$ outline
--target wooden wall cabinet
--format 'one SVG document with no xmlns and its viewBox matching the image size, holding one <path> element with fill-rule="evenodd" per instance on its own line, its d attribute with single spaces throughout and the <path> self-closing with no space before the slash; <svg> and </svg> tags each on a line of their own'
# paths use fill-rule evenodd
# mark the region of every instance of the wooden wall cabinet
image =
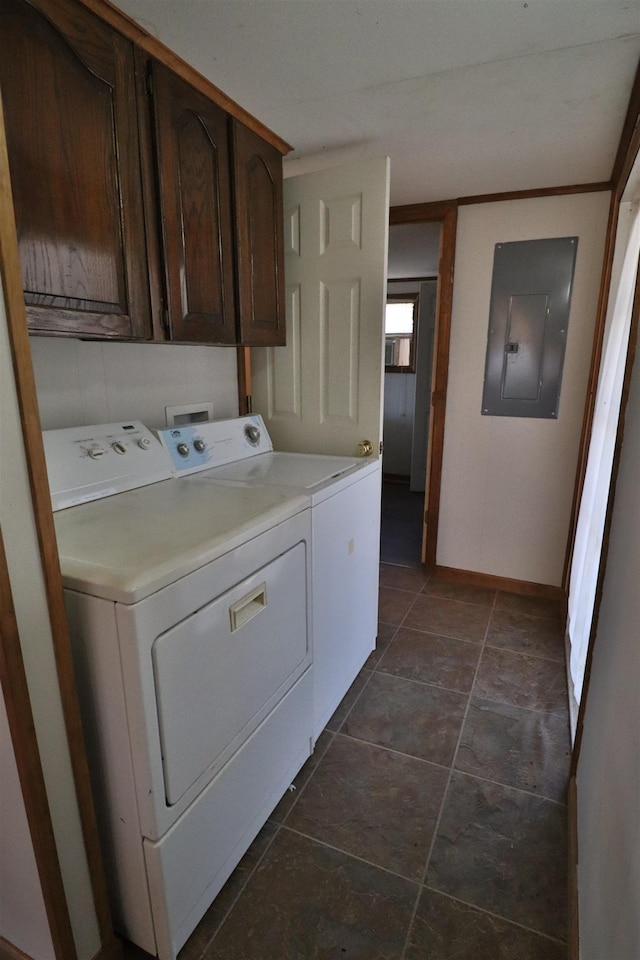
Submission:
<svg viewBox="0 0 640 960">
<path fill-rule="evenodd" d="M 37 10 L 25 0 L 0 0 L 0 74 L 21 267 L 29 327 L 35 331 L 83 334 L 105 338 L 145 338 L 151 333 L 132 45 L 84 7 L 61 0 L 39 0 Z"/>
<path fill-rule="evenodd" d="M 0 0 L 0 70 L 28 324 L 31 331 L 98 338 L 148 339 L 217 344 L 270 345 L 284 344 L 282 153 L 173 71 L 154 59 L 76 0 Z"/>
<path fill-rule="evenodd" d="M 237 120 L 233 120 L 233 164 L 234 176 L 240 342 L 250 345 L 285 345 L 283 205 L 282 188 L 282 159 L 278 151 Z"/>
<path fill-rule="evenodd" d="M 228 143 L 228 116 L 217 104 L 213 103 L 163 65 L 153 61 L 150 65 L 151 88 L 156 146 L 159 206 L 161 214 L 164 278 L 170 337 L 177 340 L 231 344 L 236 342 L 235 304 L 231 209 L 230 162 Z"/>
<path fill-rule="evenodd" d="M 161 213 L 164 274 L 170 338 L 184 341 L 273 345 L 284 344 L 282 154 L 163 65 L 154 61 L 148 66 L 154 123 L 159 205 Z"/>
</svg>

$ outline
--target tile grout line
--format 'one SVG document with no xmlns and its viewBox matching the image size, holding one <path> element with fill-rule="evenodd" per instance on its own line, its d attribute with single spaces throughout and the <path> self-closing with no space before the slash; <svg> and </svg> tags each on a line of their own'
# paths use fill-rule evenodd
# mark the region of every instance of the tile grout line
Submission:
<svg viewBox="0 0 640 960">
<path fill-rule="evenodd" d="M 206 954 L 233 910 L 244 893 L 248 884 L 263 861 L 279 833 L 284 829 L 341 854 L 417 886 L 416 898 L 402 953 L 404 958 L 408 948 L 422 890 L 430 890 L 439 895 L 461 903 L 472 909 L 507 922 L 556 943 L 563 943 L 548 935 L 496 914 L 431 887 L 426 884 L 427 875 L 453 774 L 465 724 L 468 716 L 482 657 L 486 647 L 494 648 L 487 641 L 490 623 L 496 609 L 500 609 L 497 605 L 497 590 L 490 608 L 489 616 L 483 639 L 480 644 L 472 641 L 461 641 L 481 649 L 471 685 L 467 697 L 467 701 L 450 767 L 387 747 L 383 745 L 370 742 L 341 732 L 348 718 L 367 688 L 374 672 L 384 676 L 389 676 L 458 694 L 464 697 L 464 692 L 443 687 L 406 677 L 390 674 L 379 667 L 384 657 L 384 653 L 373 666 L 368 669 L 364 664 L 362 669 L 369 670 L 369 674 L 336 730 L 323 729 L 329 735 L 328 742 L 318 757 L 315 765 L 309 776 L 299 790 L 298 794 L 281 821 L 270 821 L 275 828 L 262 853 L 246 877 L 233 901 L 218 924 L 214 933 L 198 956 L 200 960 L 205 960 Z M 422 880 L 414 880 L 401 874 L 334 846 L 288 826 L 287 821 L 298 800 L 314 777 L 318 768 L 337 735 L 342 736 L 375 748 L 387 750 L 392 753 L 435 766 L 449 771 L 424 870 L 422 874 Z M 388 642 L 385 652 L 390 648 L 393 642 L 419 598 L 430 595 L 424 593 L 424 589 L 417 593 L 399 624 L 391 624 L 386 621 L 379 621 L 393 628 L 393 633 Z M 516 787 L 510 787 L 519 792 L 563 806 L 562 802 Z M 417 631 L 432 636 L 441 636 L 445 639 L 462 640 L 458 637 L 449 637 L 439 634 L 430 634 L 426 631 Z M 487 779 L 471 773 L 466 774 L 462 771 L 456 771 L 474 779 L 483 780 Z M 476 604 L 472 601 L 458 601 L 488 608 L 489 604 Z M 524 654 L 514 650 L 509 652 L 522 656 L 535 656 L 535 654 Z M 510 786 L 496 781 L 486 781 L 502 786 Z M 435 595 L 435 599 L 454 599 Z M 503 701 L 493 701 L 489 698 L 482 698 L 493 702 L 502 703 Z M 535 659 L 548 660 L 544 656 Z M 400 591 L 414 594 L 415 591 Z M 535 712 L 532 708 L 524 707 Z"/>
<path fill-rule="evenodd" d="M 297 795 L 284 815 L 281 821 L 272 820 L 271 822 L 275 823 L 280 827 L 284 825 L 310 782 L 313 778 L 316 772 L 318 767 L 328 751 L 334 740 L 337 733 L 336 731 L 327 731 L 325 727 L 322 733 L 326 732 L 330 735 L 328 742 L 322 751 L 318 755 L 316 764 L 306 780 L 299 789 L 295 791 Z M 279 802 L 282 802 L 282 797 Z"/>
<path fill-rule="evenodd" d="M 442 770 L 449 770 L 448 765 L 411 754 L 402 751 L 388 746 L 361 738 L 347 733 L 337 732 L 334 736 L 339 736 L 351 740 L 356 743 L 392 754 L 418 763 L 430 765 Z"/>
<path fill-rule="evenodd" d="M 268 818 L 266 823 L 272 823 L 275 828 L 273 835 L 253 867 L 249 872 L 244 882 L 225 913 L 212 936 L 208 941 L 197 960 L 206 960 L 206 953 L 221 930 L 224 924 L 242 896 L 247 886 L 268 852 L 286 821 L 308 784 L 334 739 L 336 734 L 331 731 L 327 731 L 330 735 L 328 742 L 318 757 L 316 765 L 310 775 L 300 789 L 298 795 L 284 815 L 283 820 L 279 822 Z"/>
<path fill-rule="evenodd" d="M 443 794 L 439 812 L 434 828 L 433 833 L 426 860 L 421 882 L 421 894 L 426 885 L 426 879 L 437 837 L 453 775 L 458 751 L 469 710 L 472 696 L 482 657 L 491 620 L 495 607 L 497 595 L 496 591 L 490 611 L 482 642 L 480 646 L 480 653 L 468 695 L 466 708 L 462 719 L 458 736 L 451 761 L 447 782 Z M 409 944 L 417 913 L 420 897 L 418 897 L 409 924 L 400 960 L 404 960 Z"/>
<path fill-rule="evenodd" d="M 526 931 L 560 946 L 567 947 L 566 941 L 557 938 L 490 910 L 479 907 L 451 894 L 436 889 L 424 884 L 421 888 L 453 901 L 480 913 L 490 916 Z"/>
<path fill-rule="evenodd" d="M 541 801 L 545 801 L 566 809 L 567 805 L 567 801 L 558 800 L 539 793 L 496 780 L 467 771 L 460 769 L 456 769 L 456 772 L 465 777 L 469 777 L 475 780 L 494 785 L 506 790 L 511 790 Z"/>
<path fill-rule="evenodd" d="M 271 838 L 268 842 L 264 850 L 242 884 L 237 894 L 233 899 L 229 907 L 221 919 L 212 935 L 199 955 L 197 960 L 206 960 L 206 954 L 239 901 L 244 893 L 245 889 L 262 862 L 272 845 L 281 828 L 281 824 L 275 824 L 276 828 Z M 179 956 L 177 960 L 182 960 Z M 233 871 L 229 878 L 233 875 Z"/>
<path fill-rule="evenodd" d="M 515 650 L 511 648 L 503 646 L 498 646 L 487 642 L 486 646 L 493 650 L 509 653 L 516 656 L 522 656 L 537 660 L 542 660 L 549 663 L 564 664 L 564 660 L 554 658 L 537 653 L 527 652 L 520 650 Z"/>
<path fill-rule="evenodd" d="M 336 852 L 348 858 L 368 866 L 372 868 L 416 886 L 419 895 L 422 886 L 419 879 L 410 878 L 405 875 L 360 856 L 328 842 L 306 833 L 294 827 L 282 824 L 282 828 L 313 843 Z"/>
<path fill-rule="evenodd" d="M 330 733 L 330 738 L 324 749 L 317 759 L 316 765 L 310 775 L 302 786 L 298 794 L 280 822 L 271 820 L 276 829 L 261 855 L 243 883 L 228 909 L 225 913 L 212 936 L 207 942 L 197 960 L 205 960 L 205 955 L 243 894 L 248 884 L 274 842 L 279 832 L 284 829 L 354 859 L 416 885 L 416 902 L 419 897 L 421 888 L 419 880 L 413 880 L 370 861 L 366 860 L 295 829 L 287 825 L 287 820 L 316 772 L 322 760 L 328 751 L 336 736 L 349 736 L 339 732 L 362 695 L 378 665 L 376 662 L 365 682 L 336 730 L 328 730 L 326 726 L 323 731 Z M 390 644 L 401 625 L 390 625 L 395 627 L 394 635 L 390 639 Z M 380 746 L 364 741 L 360 741 L 371 746 Z M 416 598 L 421 594 L 416 594 Z"/>
</svg>

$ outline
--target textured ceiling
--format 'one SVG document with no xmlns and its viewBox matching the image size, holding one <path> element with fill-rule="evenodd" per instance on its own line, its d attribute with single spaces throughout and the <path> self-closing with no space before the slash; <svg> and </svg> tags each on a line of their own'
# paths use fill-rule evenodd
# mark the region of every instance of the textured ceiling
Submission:
<svg viewBox="0 0 640 960">
<path fill-rule="evenodd" d="M 640 0 L 288 0 L 117 0 L 119 6 L 294 147 L 285 164 L 286 175 L 384 154 L 391 156 L 392 204 L 410 203 L 496 192 L 600 181 L 609 179 L 640 52 Z"/>
</svg>

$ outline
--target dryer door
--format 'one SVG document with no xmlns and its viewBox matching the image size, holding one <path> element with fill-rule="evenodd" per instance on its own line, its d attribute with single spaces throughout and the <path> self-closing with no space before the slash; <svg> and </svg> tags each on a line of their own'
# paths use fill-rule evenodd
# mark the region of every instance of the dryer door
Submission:
<svg viewBox="0 0 640 960">
<path fill-rule="evenodd" d="M 310 648 L 307 633 L 306 568 L 305 543 L 299 543 L 154 641 L 152 656 L 166 798 L 168 805 L 175 804 L 198 779 L 208 782 L 280 700 L 310 662 Z"/>
</svg>

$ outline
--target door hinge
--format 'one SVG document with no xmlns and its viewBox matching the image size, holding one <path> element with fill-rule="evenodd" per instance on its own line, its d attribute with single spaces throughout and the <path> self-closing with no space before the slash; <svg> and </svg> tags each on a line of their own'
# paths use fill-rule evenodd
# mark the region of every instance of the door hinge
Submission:
<svg viewBox="0 0 640 960">
<path fill-rule="evenodd" d="M 383 452 L 383 448 L 384 446 L 383 441 L 380 441 L 379 446 L 379 455 L 382 456 Z"/>
<path fill-rule="evenodd" d="M 146 94 L 149 98 L 153 98 L 153 79 L 151 69 L 149 68 L 146 73 L 145 80 L 145 86 Z"/>
<path fill-rule="evenodd" d="M 168 337 L 170 333 L 170 327 L 169 314 L 168 307 L 163 304 L 161 312 L 161 322 L 163 330 Z"/>
<path fill-rule="evenodd" d="M 252 402 L 252 396 L 250 395 L 246 395 L 245 398 L 245 403 L 247 414 L 249 414 L 253 413 Z"/>
</svg>

